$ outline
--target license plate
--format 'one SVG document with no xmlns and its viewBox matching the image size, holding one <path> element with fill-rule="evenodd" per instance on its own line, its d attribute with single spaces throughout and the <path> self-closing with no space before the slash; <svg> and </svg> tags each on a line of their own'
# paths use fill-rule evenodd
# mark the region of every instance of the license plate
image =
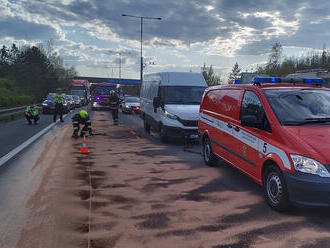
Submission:
<svg viewBox="0 0 330 248">
<path fill-rule="evenodd" d="M 196 139 L 200 137 L 196 134 L 192 134 L 190 135 L 189 136 L 190 139 Z"/>
</svg>

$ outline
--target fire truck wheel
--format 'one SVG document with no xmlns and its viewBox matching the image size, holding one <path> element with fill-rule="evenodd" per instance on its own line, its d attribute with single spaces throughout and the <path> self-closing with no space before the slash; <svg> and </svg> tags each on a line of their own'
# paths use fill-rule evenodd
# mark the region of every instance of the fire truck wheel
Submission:
<svg viewBox="0 0 330 248">
<path fill-rule="evenodd" d="M 206 165 L 211 166 L 215 166 L 217 162 L 218 158 L 216 156 L 212 151 L 210 140 L 208 137 L 205 137 L 203 141 L 203 158 Z"/>
<path fill-rule="evenodd" d="M 289 205 L 289 200 L 287 188 L 285 180 L 279 168 L 275 165 L 270 165 L 265 171 L 263 177 L 263 182 L 264 194 L 267 202 L 269 206 L 278 211 L 286 211 Z"/>
</svg>

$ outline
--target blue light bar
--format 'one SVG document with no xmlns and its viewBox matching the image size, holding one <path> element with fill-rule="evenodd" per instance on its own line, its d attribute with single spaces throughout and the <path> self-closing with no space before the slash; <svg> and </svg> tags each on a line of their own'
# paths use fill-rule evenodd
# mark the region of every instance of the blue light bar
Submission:
<svg viewBox="0 0 330 248">
<path fill-rule="evenodd" d="M 303 79 L 304 83 L 309 84 L 322 84 L 324 83 L 324 79 L 320 78 L 307 78 Z"/>
<path fill-rule="evenodd" d="M 281 78 L 273 77 L 256 77 L 251 80 L 255 83 L 277 83 L 281 82 Z"/>
<path fill-rule="evenodd" d="M 239 79 L 235 79 L 234 84 L 241 84 L 241 80 Z"/>
<path fill-rule="evenodd" d="M 284 78 L 278 77 L 256 77 L 252 79 L 253 84 L 254 83 L 291 83 L 296 84 L 294 83 L 312 84 L 323 84 L 324 82 L 325 81 L 321 78 L 290 78 L 282 77 Z"/>
</svg>

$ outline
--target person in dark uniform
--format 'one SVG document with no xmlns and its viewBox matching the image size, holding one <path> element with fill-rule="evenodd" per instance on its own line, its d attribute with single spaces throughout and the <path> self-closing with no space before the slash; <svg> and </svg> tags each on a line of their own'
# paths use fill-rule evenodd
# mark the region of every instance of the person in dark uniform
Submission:
<svg viewBox="0 0 330 248">
<path fill-rule="evenodd" d="M 28 106 L 27 106 L 24 113 L 29 125 L 33 124 L 32 123 L 32 119 L 34 122 L 34 124 L 38 124 L 36 123 L 38 122 L 40 118 L 39 117 L 39 111 L 37 107 L 35 106 L 37 105 L 32 104 Z"/>
<path fill-rule="evenodd" d="M 118 125 L 118 112 L 120 101 L 119 97 L 114 90 L 111 90 L 110 92 L 110 96 L 109 101 L 110 109 L 112 112 L 112 117 L 115 125 Z"/>
<path fill-rule="evenodd" d="M 91 121 L 89 117 L 88 112 L 85 110 L 81 110 L 79 113 L 75 114 L 72 118 L 73 129 L 73 133 L 72 137 L 77 138 L 80 128 L 80 124 L 83 125 L 84 125 L 80 133 L 80 137 L 83 137 L 88 131 L 91 136 L 92 134 L 92 132 Z"/>
<path fill-rule="evenodd" d="M 63 112 L 64 108 L 63 104 L 64 102 L 64 98 L 62 94 L 61 93 L 61 89 L 57 89 L 57 92 L 54 101 L 55 105 L 55 109 L 53 119 L 54 122 L 56 122 L 57 116 L 58 114 L 60 118 L 61 123 L 62 121 L 63 123 Z"/>
</svg>

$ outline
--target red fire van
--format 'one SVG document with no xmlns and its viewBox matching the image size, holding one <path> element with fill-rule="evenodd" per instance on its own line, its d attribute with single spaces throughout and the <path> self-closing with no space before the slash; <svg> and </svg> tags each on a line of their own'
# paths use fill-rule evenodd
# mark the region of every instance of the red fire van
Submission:
<svg viewBox="0 0 330 248">
<path fill-rule="evenodd" d="M 239 85 L 217 86 L 209 88 L 205 91 L 200 109 L 200 119 L 198 124 L 203 146 L 203 157 L 206 164 L 210 166 L 214 165 L 219 157 L 249 176 L 264 188 L 264 193 L 267 203 L 276 210 L 285 210 L 292 203 L 313 206 L 330 206 L 330 89 L 321 87 L 323 79 L 294 79 L 272 78 L 254 78 L 254 84 L 248 85 Z"/>
</svg>

